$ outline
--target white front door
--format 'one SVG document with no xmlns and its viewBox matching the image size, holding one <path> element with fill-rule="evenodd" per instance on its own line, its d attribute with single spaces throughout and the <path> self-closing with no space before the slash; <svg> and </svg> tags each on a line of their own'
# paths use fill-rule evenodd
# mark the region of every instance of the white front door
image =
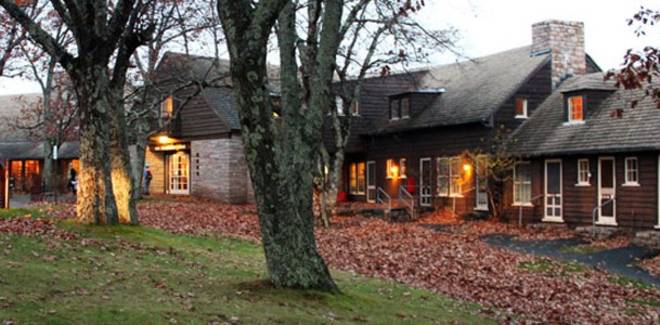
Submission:
<svg viewBox="0 0 660 325">
<path fill-rule="evenodd" d="M 562 160 L 545 160 L 545 205 L 543 221 L 554 222 L 563 222 L 562 195 Z"/>
<path fill-rule="evenodd" d="M 608 225 L 616 225 L 616 207 L 615 194 L 616 190 L 615 161 L 613 157 L 599 157 L 598 172 L 598 203 L 600 207 L 598 210 L 598 223 Z"/>
<path fill-rule="evenodd" d="M 432 169 L 431 162 L 431 158 L 421 158 L 420 161 L 420 177 L 419 179 L 420 185 L 419 185 L 420 203 L 421 206 L 432 206 L 432 174 L 431 176 Z"/>
<path fill-rule="evenodd" d="M 366 198 L 367 202 L 374 203 L 376 200 L 377 193 L 376 184 L 376 165 L 375 161 L 368 161 L 366 164 Z"/>
<path fill-rule="evenodd" d="M 168 156 L 168 194 L 186 195 L 190 193 L 189 172 L 189 155 L 185 152 L 181 151 Z"/>
</svg>

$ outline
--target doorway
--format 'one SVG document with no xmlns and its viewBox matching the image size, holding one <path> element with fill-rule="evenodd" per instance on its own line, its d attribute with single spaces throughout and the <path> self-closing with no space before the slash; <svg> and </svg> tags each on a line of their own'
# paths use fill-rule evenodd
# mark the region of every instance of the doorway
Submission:
<svg viewBox="0 0 660 325">
<path fill-rule="evenodd" d="M 562 193 L 562 160 L 546 160 L 545 165 L 545 202 L 544 217 L 543 221 L 556 222 L 563 222 Z"/>
<path fill-rule="evenodd" d="M 376 202 L 377 191 L 376 186 L 376 165 L 375 161 L 368 161 L 366 164 L 366 198 L 367 202 L 372 203 Z"/>
<path fill-rule="evenodd" d="M 169 155 L 167 160 L 168 164 L 168 194 L 182 195 L 186 195 L 190 194 L 190 179 L 189 175 L 190 171 L 190 162 L 189 153 L 182 151 L 180 151 Z"/>
<path fill-rule="evenodd" d="M 598 204 L 600 208 L 598 210 L 598 223 L 608 225 L 616 225 L 616 203 L 615 199 L 616 189 L 615 162 L 614 157 L 599 157 L 598 172 Z"/>
<path fill-rule="evenodd" d="M 431 162 L 431 158 L 421 158 L 420 161 L 420 198 L 420 206 L 432 206 L 432 174 L 431 176 L 432 169 Z"/>
</svg>

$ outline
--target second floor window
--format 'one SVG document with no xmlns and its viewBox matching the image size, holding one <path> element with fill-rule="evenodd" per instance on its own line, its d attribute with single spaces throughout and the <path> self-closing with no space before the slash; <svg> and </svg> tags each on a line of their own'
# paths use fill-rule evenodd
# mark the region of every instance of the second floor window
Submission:
<svg viewBox="0 0 660 325">
<path fill-rule="evenodd" d="M 400 106 L 400 101 L 397 99 L 392 99 L 391 101 L 390 99 L 389 115 L 389 119 L 392 120 L 397 120 L 399 119 L 401 115 Z"/>
<path fill-rule="evenodd" d="M 568 98 L 568 122 L 580 122 L 584 121 L 584 104 L 582 96 L 572 96 Z"/>
<path fill-rule="evenodd" d="M 174 112 L 174 101 L 173 96 L 168 96 L 161 104 L 161 118 L 166 119 L 167 119 L 171 118 Z"/>
<path fill-rule="evenodd" d="M 516 98 L 515 107 L 515 117 L 518 118 L 527 118 L 528 116 L 528 104 L 527 99 L 523 98 Z"/>
</svg>

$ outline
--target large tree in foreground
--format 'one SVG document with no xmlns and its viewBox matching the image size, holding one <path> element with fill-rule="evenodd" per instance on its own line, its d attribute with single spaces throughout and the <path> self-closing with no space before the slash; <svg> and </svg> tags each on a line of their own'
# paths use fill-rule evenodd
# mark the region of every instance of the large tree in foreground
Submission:
<svg viewBox="0 0 660 325">
<path fill-rule="evenodd" d="M 254 3 L 248 0 L 218 0 L 218 9 L 230 55 L 232 81 L 239 109 L 244 147 L 254 189 L 269 277 L 277 287 L 312 288 L 333 291 L 337 289 L 324 261 L 317 251 L 314 235 L 314 219 L 312 207 L 313 174 L 321 141 L 321 132 L 324 112 L 331 106 L 329 102 L 337 49 L 340 42 L 339 32 L 344 1 L 338 0 L 315 1 L 320 30 L 314 42 L 307 42 L 306 59 L 313 60 L 314 70 L 304 72 L 309 81 L 309 89 L 303 89 L 299 75 L 296 24 L 296 3 L 284 0 L 264 0 Z M 273 89 L 269 87 L 266 61 L 269 38 L 276 23 L 280 62 L 280 91 L 282 106 L 276 119 L 270 97 Z"/>
<path fill-rule="evenodd" d="M 77 220 L 82 223 L 113 224 L 120 222 L 137 223 L 134 201 L 131 194 L 132 188 L 123 111 L 123 95 L 130 58 L 136 49 L 148 39 L 152 31 L 151 25 L 145 22 L 142 16 L 148 3 L 141 0 L 49 0 L 52 10 L 67 28 L 74 39 L 75 49 L 71 50 L 61 47 L 53 36 L 28 14 L 13 0 L 0 0 L 0 6 L 28 32 L 29 37 L 49 55 L 57 59 L 58 64 L 67 72 L 75 88 L 78 107 L 80 128 L 80 155 L 81 167 L 77 207 Z"/>
</svg>

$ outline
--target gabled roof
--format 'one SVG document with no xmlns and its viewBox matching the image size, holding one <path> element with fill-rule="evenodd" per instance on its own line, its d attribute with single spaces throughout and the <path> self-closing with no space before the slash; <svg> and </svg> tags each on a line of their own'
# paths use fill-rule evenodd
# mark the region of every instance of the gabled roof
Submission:
<svg viewBox="0 0 660 325">
<path fill-rule="evenodd" d="M 514 153 L 526 156 L 535 156 L 565 154 L 609 153 L 654 150 L 660 150 L 660 111 L 651 98 L 644 98 L 644 90 L 614 90 L 612 82 L 604 82 L 602 72 L 570 78 L 542 104 L 533 114 L 528 121 L 512 134 L 512 149 Z M 584 125 L 569 125 L 565 123 L 564 104 L 565 98 L 564 91 L 580 89 L 585 83 L 592 92 L 586 92 L 587 96 L 586 106 L 588 115 Z M 604 97 L 601 102 L 588 100 L 590 95 L 594 96 L 599 95 Z M 631 108 L 632 100 L 641 100 L 635 108 Z M 612 113 L 623 109 L 621 118 Z M 595 93 L 592 88 L 597 88 Z"/>
<path fill-rule="evenodd" d="M 28 132 L 24 130 L 20 130 L 13 126 L 17 119 L 21 118 L 22 110 L 32 104 L 37 103 L 42 99 L 41 94 L 31 94 L 12 95 L 4 96 L 0 96 L 0 142 L 21 142 L 30 141 Z"/>
<path fill-rule="evenodd" d="M 531 46 L 526 46 L 463 62 L 423 69 L 424 74 L 419 83 L 419 89 L 444 89 L 443 93 L 439 94 L 436 100 L 415 116 L 398 122 L 389 122 L 387 113 L 382 115 L 378 129 L 373 133 L 383 133 L 413 129 L 464 124 L 478 122 L 487 122 L 492 114 L 506 101 L 539 69 L 550 62 L 550 53 L 531 55 Z"/>
<path fill-rule="evenodd" d="M 10 143 L 0 143 L 0 162 L 5 160 L 40 159 L 44 159 L 45 155 L 44 142 L 14 142 Z M 58 159 L 71 159 L 78 158 L 79 154 L 79 141 L 72 141 L 70 142 L 66 142 L 61 145 L 58 150 Z"/>
</svg>

